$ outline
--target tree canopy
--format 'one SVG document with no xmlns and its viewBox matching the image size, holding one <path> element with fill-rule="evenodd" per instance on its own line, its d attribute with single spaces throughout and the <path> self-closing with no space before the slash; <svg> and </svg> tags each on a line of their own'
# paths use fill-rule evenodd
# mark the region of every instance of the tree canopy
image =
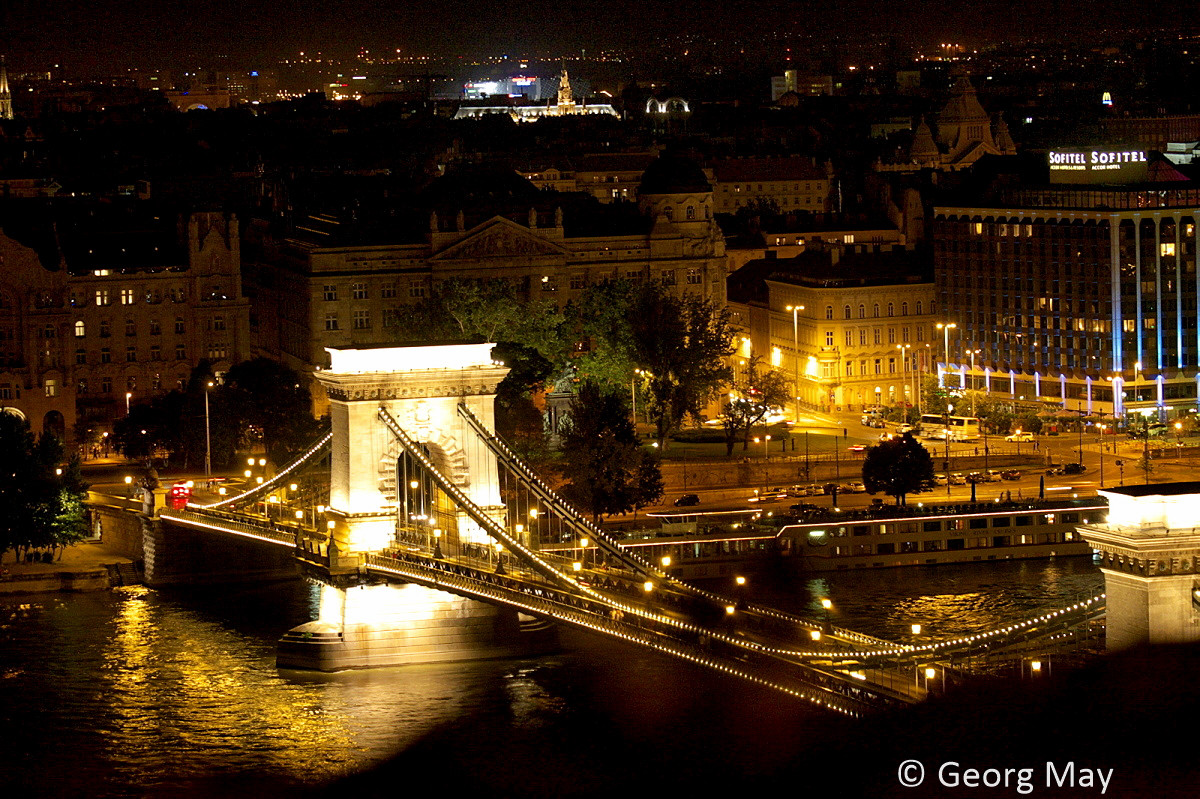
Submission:
<svg viewBox="0 0 1200 799">
<path fill-rule="evenodd" d="M 47 432 L 35 440 L 26 420 L 12 413 L 0 412 L 0 512 L 0 552 L 17 549 L 66 547 L 88 535 L 87 515 L 83 503 L 88 489 L 81 479 L 78 457 L 64 463 L 62 441 Z"/>
<path fill-rule="evenodd" d="M 863 481 L 868 493 L 874 494 L 880 492 L 896 498 L 898 505 L 905 504 L 905 497 L 911 493 L 918 493 L 927 489 L 933 482 L 933 463 L 929 452 L 908 432 L 901 436 L 881 443 L 868 449 L 862 468 Z"/>
<path fill-rule="evenodd" d="M 656 457 L 641 447 L 622 396 L 605 390 L 592 380 L 579 385 L 579 391 L 569 405 L 567 418 L 562 427 L 563 472 L 568 482 L 563 491 L 564 496 L 582 510 L 589 511 L 597 522 L 607 515 L 625 513 L 653 502 L 661 497 L 663 486 Z"/>
<path fill-rule="evenodd" d="M 786 378 L 777 370 L 764 368 L 760 358 L 754 355 L 748 362 L 744 373 L 735 378 L 726 397 L 721 404 L 720 416 L 726 433 L 727 456 L 731 455 L 736 441 L 740 439 L 743 444 L 743 449 L 747 449 L 752 427 L 763 420 L 772 408 L 779 408 L 787 402 L 790 397 Z"/>
</svg>

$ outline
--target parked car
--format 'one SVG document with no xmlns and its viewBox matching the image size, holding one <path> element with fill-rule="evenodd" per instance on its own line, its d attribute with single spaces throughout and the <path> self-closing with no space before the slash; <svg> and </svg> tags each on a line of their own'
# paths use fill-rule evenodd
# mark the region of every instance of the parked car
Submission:
<svg viewBox="0 0 1200 799">
<path fill-rule="evenodd" d="M 1071 475 L 1083 474 L 1086 470 L 1082 463 L 1074 462 L 1070 462 L 1062 465 L 1062 474 Z"/>
<path fill-rule="evenodd" d="M 948 482 L 948 477 L 944 474 L 934 474 L 934 480 L 935 484 L 939 486 L 945 486 Z"/>
<path fill-rule="evenodd" d="M 1002 480 L 1002 476 L 1000 472 L 995 470 L 990 470 L 985 473 L 985 478 L 987 482 L 998 482 Z"/>
<path fill-rule="evenodd" d="M 986 481 L 986 478 L 984 474 L 980 472 L 971 472 L 966 477 L 966 482 L 972 484 L 978 484 Z"/>
<path fill-rule="evenodd" d="M 1021 479 L 1021 472 L 1017 470 L 1006 470 L 1000 473 L 1003 480 L 1015 481 Z"/>
<path fill-rule="evenodd" d="M 966 480 L 965 476 L 961 473 L 952 473 L 949 478 L 950 484 L 955 485 L 962 485 L 966 484 Z"/>
<path fill-rule="evenodd" d="M 866 485 L 861 482 L 853 482 L 846 485 L 846 491 L 853 493 L 866 493 Z"/>
<path fill-rule="evenodd" d="M 828 483 L 821 486 L 817 486 L 820 490 L 820 494 L 824 494 L 827 495 L 831 494 L 836 490 L 842 490 L 837 484 L 833 483 Z"/>
<path fill-rule="evenodd" d="M 906 433 L 914 432 L 916 429 L 913 425 L 905 423 L 901 423 L 897 428 L 897 433 L 902 435 Z"/>
<path fill-rule="evenodd" d="M 1019 431 L 1006 437 L 1005 440 L 1012 442 L 1028 442 L 1033 440 L 1033 433 Z"/>
<path fill-rule="evenodd" d="M 685 494 L 674 501 L 674 505 L 678 507 L 692 506 L 700 504 L 700 499 L 698 495 L 694 494 Z"/>
<path fill-rule="evenodd" d="M 789 488 L 787 493 L 789 497 L 795 497 L 795 498 L 808 496 L 808 487 L 801 485 L 794 485 Z"/>
<path fill-rule="evenodd" d="M 800 513 L 814 513 L 823 510 L 819 506 L 808 503 L 798 503 L 790 506 L 790 510 Z"/>
<path fill-rule="evenodd" d="M 1050 466 L 1045 471 L 1045 475 L 1053 476 L 1060 475 L 1064 473 L 1062 467 Z"/>
</svg>

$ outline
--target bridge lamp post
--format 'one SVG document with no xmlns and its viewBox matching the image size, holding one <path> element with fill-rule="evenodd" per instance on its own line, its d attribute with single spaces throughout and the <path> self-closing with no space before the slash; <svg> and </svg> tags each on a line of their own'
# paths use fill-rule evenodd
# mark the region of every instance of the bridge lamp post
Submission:
<svg viewBox="0 0 1200 799">
<path fill-rule="evenodd" d="M 832 601 L 828 598 L 821 598 L 821 605 L 825 612 L 825 628 L 828 632 L 831 628 L 830 612 L 832 608 Z"/>
<path fill-rule="evenodd" d="M 653 591 L 654 587 L 654 583 L 651 581 L 645 581 L 642 586 L 645 593 L 649 593 Z"/>
<path fill-rule="evenodd" d="M 433 534 L 434 539 L 433 556 L 436 559 L 442 559 L 443 555 L 440 546 L 440 540 L 442 533 L 441 529 L 434 527 Z"/>
<path fill-rule="evenodd" d="M 586 562 L 590 540 L 586 537 L 581 537 L 579 540 L 579 544 L 581 551 L 580 556 L 580 560 L 586 568 Z"/>
<path fill-rule="evenodd" d="M 496 565 L 495 574 L 500 575 L 504 575 L 507 573 L 504 568 L 502 560 L 503 543 L 496 541 L 498 542 L 494 542 L 494 546 L 496 557 Z"/>
<path fill-rule="evenodd" d="M 945 374 L 948 369 L 949 364 L 948 349 L 948 344 L 949 330 L 958 328 L 956 323 L 937 323 L 936 328 L 943 331 L 944 337 L 944 366 L 939 377 L 939 387 L 945 387 Z"/>
</svg>

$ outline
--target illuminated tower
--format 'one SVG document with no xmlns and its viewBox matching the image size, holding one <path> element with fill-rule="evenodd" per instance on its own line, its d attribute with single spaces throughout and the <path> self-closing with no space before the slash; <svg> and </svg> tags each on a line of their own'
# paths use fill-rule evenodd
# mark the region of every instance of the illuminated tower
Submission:
<svg viewBox="0 0 1200 799">
<path fill-rule="evenodd" d="M 11 99 L 11 95 L 8 83 L 7 72 L 3 56 L 0 56 L 0 118 L 9 120 L 13 119 L 13 113 Z"/>
<path fill-rule="evenodd" d="M 560 77 L 557 101 L 558 114 L 568 114 L 572 113 L 575 105 L 567 71 L 564 66 Z"/>
</svg>

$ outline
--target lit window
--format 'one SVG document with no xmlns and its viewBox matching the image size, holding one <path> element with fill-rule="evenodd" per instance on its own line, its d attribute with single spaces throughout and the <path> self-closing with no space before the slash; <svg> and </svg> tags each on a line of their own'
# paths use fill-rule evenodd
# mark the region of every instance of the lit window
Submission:
<svg viewBox="0 0 1200 799">
<path fill-rule="evenodd" d="M 1164 242 L 1160 244 L 1160 255 L 1164 257 L 1173 257 L 1176 251 L 1174 242 Z"/>
<path fill-rule="evenodd" d="M 780 367 L 782 364 L 782 350 L 778 347 L 772 347 L 771 356 L 771 364 L 775 367 Z"/>
<path fill-rule="evenodd" d="M 86 327 L 84 321 L 79 320 L 75 322 L 74 331 L 75 337 L 84 337 L 86 334 Z"/>
</svg>

